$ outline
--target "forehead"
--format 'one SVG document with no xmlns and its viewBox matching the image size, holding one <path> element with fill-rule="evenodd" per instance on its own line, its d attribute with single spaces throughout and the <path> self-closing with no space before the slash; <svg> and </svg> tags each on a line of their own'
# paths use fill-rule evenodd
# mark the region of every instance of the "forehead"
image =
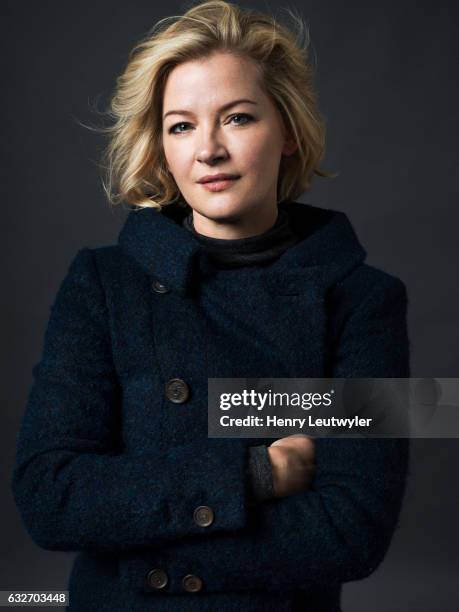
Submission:
<svg viewBox="0 0 459 612">
<path fill-rule="evenodd" d="M 184 62 L 175 67 L 168 76 L 164 92 L 164 108 L 166 112 L 170 104 L 180 101 L 181 107 L 190 106 L 197 107 L 210 104 L 218 105 L 227 102 L 229 98 L 255 97 L 259 99 L 263 94 L 261 86 L 261 74 L 256 64 L 252 59 L 227 53 L 219 53 L 205 58 Z"/>
</svg>

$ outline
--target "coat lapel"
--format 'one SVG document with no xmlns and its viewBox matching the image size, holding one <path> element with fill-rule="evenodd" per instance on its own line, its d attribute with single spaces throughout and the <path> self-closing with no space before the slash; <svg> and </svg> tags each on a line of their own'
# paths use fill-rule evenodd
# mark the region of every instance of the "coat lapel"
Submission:
<svg viewBox="0 0 459 612">
<path fill-rule="evenodd" d="M 152 317 L 155 347 L 164 379 L 168 380 L 182 373 L 195 385 L 200 386 L 207 377 L 229 376 L 240 370 L 242 376 L 291 377 L 323 377 L 327 348 L 327 297 L 329 289 L 342 279 L 364 260 L 365 254 L 345 213 L 318 208 L 297 202 L 285 204 L 292 226 L 300 237 L 300 241 L 286 251 L 272 264 L 262 269 L 262 281 L 265 291 L 257 304 L 253 306 L 266 323 L 266 339 L 271 338 L 276 351 L 276 371 L 267 363 L 265 372 L 244 372 L 243 364 L 227 374 L 221 370 L 217 354 L 211 356 L 205 345 L 206 325 L 200 313 L 198 304 L 194 299 L 200 267 L 201 248 L 191 232 L 182 227 L 182 219 L 190 210 L 179 204 L 167 205 L 161 212 L 151 209 L 132 210 L 119 237 L 119 245 L 147 274 L 152 284 L 157 279 L 169 289 L 169 293 L 162 294 L 151 291 Z M 241 294 L 241 308 L 245 298 Z M 189 361 L 193 355 L 193 366 Z"/>
</svg>

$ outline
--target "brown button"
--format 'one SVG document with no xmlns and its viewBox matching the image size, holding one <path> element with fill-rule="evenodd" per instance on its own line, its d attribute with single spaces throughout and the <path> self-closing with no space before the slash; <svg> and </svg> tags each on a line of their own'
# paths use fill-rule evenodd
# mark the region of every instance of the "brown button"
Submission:
<svg viewBox="0 0 459 612">
<path fill-rule="evenodd" d="M 184 589 L 189 592 L 197 592 L 201 590 L 203 586 L 203 581 L 197 576 L 191 574 L 185 575 L 182 580 L 182 584 Z"/>
<path fill-rule="evenodd" d="M 152 282 L 152 287 L 155 292 L 163 294 L 163 293 L 167 293 L 171 290 L 163 284 L 156 280 Z"/>
<path fill-rule="evenodd" d="M 206 527 L 212 524 L 214 519 L 214 515 L 213 511 L 210 507 L 206 506 L 198 506 L 194 511 L 193 517 L 196 524 L 202 527 Z"/>
<path fill-rule="evenodd" d="M 168 581 L 168 577 L 165 571 L 159 568 L 155 568 L 148 573 L 147 578 L 148 585 L 153 588 L 158 589 L 165 587 Z"/>
<path fill-rule="evenodd" d="M 189 395 L 189 388 L 187 384 L 182 380 L 178 378 L 170 379 L 166 384 L 166 395 L 169 400 L 175 403 L 183 403 L 188 399 Z"/>
</svg>

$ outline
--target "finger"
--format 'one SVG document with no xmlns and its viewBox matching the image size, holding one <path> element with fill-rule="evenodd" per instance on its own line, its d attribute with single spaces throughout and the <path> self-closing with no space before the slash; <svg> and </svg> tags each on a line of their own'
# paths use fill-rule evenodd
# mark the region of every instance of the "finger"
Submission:
<svg viewBox="0 0 459 612">
<path fill-rule="evenodd" d="M 274 446 L 278 444 L 285 444 L 285 442 L 292 438 L 298 438 L 296 437 L 307 438 L 311 438 L 305 434 L 297 433 L 299 434 L 295 434 L 281 438 L 270 444 L 270 446 Z"/>
</svg>

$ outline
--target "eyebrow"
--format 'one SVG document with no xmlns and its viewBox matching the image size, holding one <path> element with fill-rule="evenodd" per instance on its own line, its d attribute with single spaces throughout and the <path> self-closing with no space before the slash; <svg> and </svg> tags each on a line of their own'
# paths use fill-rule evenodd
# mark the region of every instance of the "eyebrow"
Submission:
<svg viewBox="0 0 459 612">
<path fill-rule="evenodd" d="M 218 109 L 219 112 L 226 110 L 238 104 L 247 103 L 256 105 L 257 103 L 249 99 L 241 98 L 243 99 L 238 99 L 227 103 Z M 186 115 L 193 115 L 192 111 L 182 110 L 170 110 L 163 116 L 163 120 L 169 115 L 173 114 Z"/>
</svg>

